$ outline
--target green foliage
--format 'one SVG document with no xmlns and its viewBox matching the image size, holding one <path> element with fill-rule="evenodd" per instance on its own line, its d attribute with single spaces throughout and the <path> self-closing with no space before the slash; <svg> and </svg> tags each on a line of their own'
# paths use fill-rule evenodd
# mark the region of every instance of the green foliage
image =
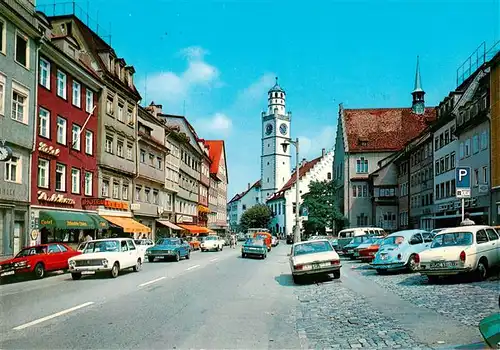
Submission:
<svg viewBox="0 0 500 350">
<path fill-rule="evenodd" d="M 272 217 L 272 213 L 270 209 L 267 205 L 263 204 L 257 204 L 244 212 L 241 218 L 240 222 L 241 230 L 245 231 L 250 228 L 268 228 L 270 221 Z"/>
<path fill-rule="evenodd" d="M 309 192 L 302 196 L 303 198 L 303 207 L 307 208 L 308 212 L 308 220 L 304 223 L 305 233 L 310 235 L 313 234 L 324 234 L 327 229 L 338 229 L 339 224 L 343 226 L 345 217 L 339 211 L 336 201 L 336 187 L 334 181 L 314 181 L 309 184 Z"/>
</svg>

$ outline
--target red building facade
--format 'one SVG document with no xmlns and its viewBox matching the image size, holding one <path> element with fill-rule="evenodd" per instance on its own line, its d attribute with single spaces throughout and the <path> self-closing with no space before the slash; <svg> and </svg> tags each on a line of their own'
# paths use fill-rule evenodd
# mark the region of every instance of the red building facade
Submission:
<svg viewBox="0 0 500 350">
<path fill-rule="evenodd" d="M 210 211 L 208 207 L 208 200 L 210 181 L 210 175 L 209 171 L 210 167 L 210 161 L 207 148 L 202 142 L 198 142 L 205 153 L 202 158 L 200 170 L 199 194 L 198 199 L 198 225 L 200 226 L 207 227 L 208 223 L 208 215 Z"/>
<path fill-rule="evenodd" d="M 36 140 L 32 160 L 32 166 L 34 177 L 31 182 L 31 200 L 32 208 L 31 219 L 35 220 L 39 234 L 33 234 L 31 239 L 36 242 L 61 241 L 77 243 L 83 234 L 89 234 L 85 230 L 95 230 L 106 226 L 94 212 L 88 212 L 82 209 L 82 199 L 96 197 L 98 185 L 97 157 L 98 107 L 101 84 L 94 72 L 83 64 L 62 51 L 68 38 L 62 38 L 42 46 L 40 54 L 39 64 L 36 136 Z M 66 231 L 64 239 L 57 231 Z M 75 231 L 67 237 L 68 230 Z"/>
</svg>

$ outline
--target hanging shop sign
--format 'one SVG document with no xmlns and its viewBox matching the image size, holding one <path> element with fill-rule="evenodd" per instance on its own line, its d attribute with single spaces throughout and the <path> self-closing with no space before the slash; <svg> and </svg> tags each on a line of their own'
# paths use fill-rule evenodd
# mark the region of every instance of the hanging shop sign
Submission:
<svg viewBox="0 0 500 350">
<path fill-rule="evenodd" d="M 81 200 L 82 206 L 87 207 L 92 206 L 96 207 L 98 206 L 102 206 L 109 209 L 117 209 L 128 210 L 130 205 L 126 202 L 109 200 L 101 198 L 84 198 Z"/>
<path fill-rule="evenodd" d="M 61 194 L 53 194 L 49 196 L 46 192 L 40 191 L 38 191 L 38 200 L 41 202 L 59 203 L 60 204 L 74 205 L 75 204 L 75 200 L 68 198 Z"/>
<path fill-rule="evenodd" d="M 44 153 L 48 155 L 55 156 L 59 156 L 60 152 L 60 150 L 48 145 L 43 142 L 39 142 L 38 149 L 38 151 Z"/>
</svg>

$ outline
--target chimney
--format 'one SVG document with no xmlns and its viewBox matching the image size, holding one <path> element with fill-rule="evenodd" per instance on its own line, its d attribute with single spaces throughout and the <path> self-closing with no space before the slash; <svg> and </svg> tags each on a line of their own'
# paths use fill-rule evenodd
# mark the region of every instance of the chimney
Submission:
<svg viewBox="0 0 500 350">
<path fill-rule="evenodd" d="M 322 157 L 324 157 L 326 153 L 326 152 L 325 148 L 322 148 Z"/>
</svg>

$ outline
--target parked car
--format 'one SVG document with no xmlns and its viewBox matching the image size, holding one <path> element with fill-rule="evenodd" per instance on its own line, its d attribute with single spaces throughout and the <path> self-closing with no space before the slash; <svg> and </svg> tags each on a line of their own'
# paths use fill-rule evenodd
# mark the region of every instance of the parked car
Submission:
<svg viewBox="0 0 500 350">
<path fill-rule="evenodd" d="M 379 238 L 372 241 L 369 245 L 369 246 L 359 250 L 359 256 L 356 258 L 362 261 L 371 262 L 374 258 L 379 249 L 380 246 L 385 238 Z"/>
<path fill-rule="evenodd" d="M 360 245 L 368 241 L 371 237 L 372 236 L 364 235 L 362 236 L 357 236 L 351 239 L 351 241 L 346 245 L 342 248 L 342 252 L 346 257 L 353 258 L 355 248 L 356 248 Z"/>
<path fill-rule="evenodd" d="M 218 236 L 212 235 L 210 236 L 204 237 L 204 238 L 201 244 L 200 248 L 202 252 L 211 251 L 209 250 L 222 251 L 223 249 L 224 243 Z"/>
<path fill-rule="evenodd" d="M 243 243 L 241 251 L 242 253 L 242 258 L 245 258 L 251 256 L 256 256 L 260 257 L 264 260 L 267 256 L 267 246 L 262 238 L 249 238 Z"/>
<path fill-rule="evenodd" d="M 496 266 L 500 266 L 500 240 L 498 232 L 492 227 L 488 226 L 476 225 L 478 226 L 465 226 L 447 229 L 440 232 L 435 236 L 429 249 L 422 252 L 418 255 L 420 273 L 427 276 L 431 283 L 441 276 L 453 275 L 474 272 L 480 280 L 484 280 L 488 275 L 488 271 Z"/>
<path fill-rule="evenodd" d="M 360 251 L 365 249 L 368 248 L 373 245 L 373 243 L 383 237 L 375 237 L 377 236 L 371 237 L 369 236 L 366 240 L 359 245 L 353 249 L 352 258 L 355 259 L 359 259 L 360 255 Z"/>
<path fill-rule="evenodd" d="M 337 242 L 340 249 L 343 249 L 345 245 L 349 244 L 354 237 L 363 236 L 386 236 L 387 234 L 383 229 L 374 227 L 360 227 L 358 228 L 352 228 L 341 230 L 338 234 Z"/>
<path fill-rule="evenodd" d="M 151 247 L 146 250 L 146 255 L 149 262 L 153 262 L 157 259 L 161 259 L 165 260 L 170 259 L 175 260 L 177 263 L 182 258 L 190 259 L 190 253 L 191 249 L 189 244 L 181 238 L 163 238 L 158 240 L 155 246 Z"/>
<path fill-rule="evenodd" d="M 138 249 L 144 254 L 148 248 L 152 247 L 156 244 L 150 239 L 135 239 L 134 241 Z"/>
<path fill-rule="evenodd" d="M 14 275 L 27 275 L 31 274 L 36 278 L 41 278 L 45 277 L 46 272 L 68 269 L 68 259 L 81 253 L 62 243 L 52 243 L 29 247 L 25 247 L 12 258 L 0 262 L 0 277 L 3 278 Z"/>
<path fill-rule="evenodd" d="M 130 238 L 113 238 L 111 239 L 100 239 L 87 242 L 85 249 L 82 254 L 73 257 L 68 260 L 69 270 L 73 279 L 78 281 L 84 275 L 100 273 L 109 273 L 111 277 L 116 278 L 121 270 L 132 268 L 136 273 L 141 270 L 144 259 L 144 253 L 139 250 L 135 244 L 134 240 Z"/>
<path fill-rule="evenodd" d="M 328 240 L 324 239 L 322 240 L 306 241 L 295 243 L 292 247 L 289 260 L 292 276 L 295 283 L 299 283 L 302 277 L 307 275 L 328 274 L 332 273 L 334 278 L 336 279 L 340 278 L 340 273 L 341 265 L 339 256 L 330 244 Z"/>
<path fill-rule="evenodd" d="M 191 251 L 199 250 L 200 248 L 201 243 L 200 240 L 196 237 L 186 237 L 186 240 L 190 246 Z"/>
<path fill-rule="evenodd" d="M 272 247 L 275 247 L 279 245 L 279 241 L 278 237 L 274 236 L 272 236 L 272 241 L 271 243 Z"/>
<path fill-rule="evenodd" d="M 383 273 L 387 271 L 394 271 L 407 269 L 412 272 L 416 271 L 418 267 L 418 254 L 429 247 L 434 235 L 427 231 L 418 229 L 412 229 L 395 232 L 386 237 L 382 243 L 371 264 L 372 267 L 376 269 L 377 273 Z"/>
</svg>

